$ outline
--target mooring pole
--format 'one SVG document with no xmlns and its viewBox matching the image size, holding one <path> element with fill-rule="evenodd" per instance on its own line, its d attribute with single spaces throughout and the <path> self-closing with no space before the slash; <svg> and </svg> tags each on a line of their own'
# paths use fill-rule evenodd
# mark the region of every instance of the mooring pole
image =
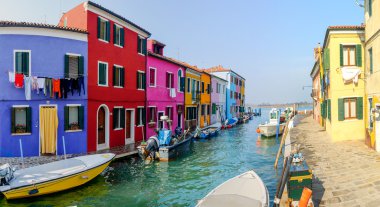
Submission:
<svg viewBox="0 0 380 207">
<path fill-rule="evenodd" d="M 67 159 L 66 152 L 65 138 L 66 137 L 62 136 L 63 147 L 64 155 L 64 159 Z"/>
<path fill-rule="evenodd" d="M 277 117 L 278 121 L 277 119 L 276 135 L 276 141 L 279 137 L 280 123 L 281 110 L 280 108 L 277 112 L 278 116 Z"/>
<path fill-rule="evenodd" d="M 20 151 L 22 162 L 22 168 L 26 167 L 24 165 L 23 147 L 22 145 L 22 141 L 20 138 L 19 141 Z"/>
</svg>

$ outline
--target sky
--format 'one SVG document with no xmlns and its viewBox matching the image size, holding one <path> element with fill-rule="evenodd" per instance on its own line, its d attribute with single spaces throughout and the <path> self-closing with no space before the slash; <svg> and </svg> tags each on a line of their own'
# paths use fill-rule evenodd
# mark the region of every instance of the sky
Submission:
<svg viewBox="0 0 380 207">
<path fill-rule="evenodd" d="M 189 1 L 167 0 L 95 0 L 93 1 L 123 16 L 152 33 L 152 38 L 166 44 L 164 55 L 182 60 L 202 68 L 207 68 L 218 65 L 232 69 L 246 79 L 246 103 L 250 104 L 271 103 L 288 103 L 302 101 L 311 102 L 311 87 L 303 87 L 311 85 L 310 72 L 314 63 L 313 50 L 319 42 L 323 43 L 326 28 L 330 25 L 361 25 L 364 20 L 364 10 L 356 5 L 354 0 L 270 0 L 235 0 L 193 0 Z M 51 24 L 57 24 L 63 12 L 67 11 L 83 1 L 76 0 L 0 0 L 0 20 L 39 22 Z"/>
</svg>

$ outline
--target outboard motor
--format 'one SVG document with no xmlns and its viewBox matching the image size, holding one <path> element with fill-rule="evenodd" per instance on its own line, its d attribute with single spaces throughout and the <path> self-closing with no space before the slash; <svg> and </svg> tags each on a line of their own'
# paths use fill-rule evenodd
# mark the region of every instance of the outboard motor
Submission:
<svg viewBox="0 0 380 207">
<path fill-rule="evenodd" d="M 182 128 L 180 127 L 176 127 L 175 131 L 175 135 L 178 137 L 182 135 Z"/>
<path fill-rule="evenodd" d="M 147 153 L 147 155 L 148 155 L 153 159 L 154 159 L 158 158 L 155 153 L 159 151 L 159 146 L 160 146 L 158 138 L 155 136 L 151 136 L 148 140 L 145 149 Z"/>
<path fill-rule="evenodd" d="M 14 171 L 8 163 L 7 164 L 1 165 L 0 168 L 0 186 L 9 185 L 9 183 L 13 178 L 14 177 L 13 173 Z"/>
</svg>

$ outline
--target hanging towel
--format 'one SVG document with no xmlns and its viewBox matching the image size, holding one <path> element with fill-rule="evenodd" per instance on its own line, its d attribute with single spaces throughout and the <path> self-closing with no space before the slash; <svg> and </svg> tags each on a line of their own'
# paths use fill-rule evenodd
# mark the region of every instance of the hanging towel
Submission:
<svg viewBox="0 0 380 207">
<path fill-rule="evenodd" d="M 31 93 L 32 81 L 32 77 L 24 76 L 25 90 L 25 96 L 26 100 L 31 100 Z"/>
<path fill-rule="evenodd" d="M 8 73 L 9 77 L 9 81 L 10 83 L 14 83 L 15 81 L 15 74 L 16 73 L 12 72 L 9 71 Z"/>
<path fill-rule="evenodd" d="M 37 79 L 38 81 L 38 77 L 37 76 L 33 76 L 32 79 L 32 90 L 36 90 L 37 92 L 38 95 L 39 93 L 38 86 Z"/>
<path fill-rule="evenodd" d="M 24 84 L 24 75 L 22 74 L 15 74 L 15 87 L 18 88 L 23 88 Z"/>
<path fill-rule="evenodd" d="M 358 82 L 358 78 L 361 73 L 360 69 L 358 68 L 343 68 L 342 71 L 342 77 L 345 83 L 353 82 L 353 83 L 357 84 Z"/>
<path fill-rule="evenodd" d="M 61 98 L 60 82 L 60 79 L 52 79 L 52 83 L 53 87 L 52 92 L 53 90 L 52 96 L 54 96 L 54 92 L 56 94 L 56 98 Z"/>
<path fill-rule="evenodd" d="M 46 96 L 45 87 L 45 78 L 37 78 L 37 85 L 38 87 L 37 91 L 39 92 L 37 92 L 39 95 L 40 90 L 44 90 L 43 91 Z"/>
</svg>

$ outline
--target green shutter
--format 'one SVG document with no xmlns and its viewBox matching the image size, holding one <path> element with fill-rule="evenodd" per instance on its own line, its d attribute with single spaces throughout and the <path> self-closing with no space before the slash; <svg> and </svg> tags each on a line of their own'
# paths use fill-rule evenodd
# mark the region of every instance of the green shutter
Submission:
<svg viewBox="0 0 380 207">
<path fill-rule="evenodd" d="M 145 89 L 146 89 L 146 74 L 144 73 L 142 73 L 142 88 Z"/>
<path fill-rule="evenodd" d="M 343 50 L 343 46 L 344 45 L 340 44 L 340 66 L 343 66 L 344 64 Z"/>
<path fill-rule="evenodd" d="M 80 129 L 82 129 L 83 131 L 84 127 L 84 106 L 79 106 L 78 111 L 78 122 Z"/>
<path fill-rule="evenodd" d="M 66 54 L 64 58 L 64 74 L 65 78 L 69 78 L 69 55 Z"/>
<path fill-rule="evenodd" d="M 116 84 L 116 68 L 117 67 L 113 66 L 113 86 L 117 85 Z M 119 73 L 119 75 L 120 75 L 120 74 Z"/>
<path fill-rule="evenodd" d="M 22 55 L 23 59 L 22 63 L 23 67 L 22 66 L 23 73 L 24 75 L 29 76 L 29 53 L 27 52 L 23 52 Z"/>
<path fill-rule="evenodd" d="M 120 73 L 121 79 L 121 86 L 124 87 L 125 80 L 123 79 L 125 79 L 125 75 L 124 68 L 121 68 L 120 72 L 122 73 Z"/>
<path fill-rule="evenodd" d="M 116 24 L 113 24 L 113 43 L 116 44 Z"/>
<path fill-rule="evenodd" d="M 106 78 L 106 73 L 105 75 L 106 70 L 105 68 L 105 64 L 100 63 L 99 66 L 99 83 L 103 85 L 107 83 Z"/>
<path fill-rule="evenodd" d="M 146 125 L 146 109 L 144 108 L 142 108 L 143 112 L 143 116 L 142 119 L 143 123 L 141 124 Z"/>
<path fill-rule="evenodd" d="M 119 109 L 115 108 L 113 110 L 113 129 L 116 129 L 118 127 L 116 126 L 117 120 L 117 116 L 118 110 Z"/>
<path fill-rule="evenodd" d="M 369 0 L 368 3 L 368 13 L 371 18 L 372 15 L 372 0 Z"/>
<path fill-rule="evenodd" d="M 343 121 L 345 118 L 344 103 L 344 99 L 338 99 L 338 119 L 339 121 Z"/>
<path fill-rule="evenodd" d="M 106 41 L 110 41 L 110 23 L 108 20 L 106 23 Z"/>
<path fill-rule="evenodd" d="M 15 121 L 15 113 L 16 115 L 15 108 L 13 107 L 11 107 L 11 133 L 16 133 L 16 129 L 15 124 L 16 126 Z"/>
<path fill-rule="evenodd" d="M 16 52 L 15 57 L 15 72 L 20 74 L 21 72 L 22 74 L 22 64 L 21 66 L 22 60 L 22 53 L 20 52 Z"/>
<path fill-rule="evenodd" d="M 137 78 L 136 82 L 137 86 L 136 84 L 137 89 L 141 89 L 139 88 L 140 84 L 140 80 L 139 75 L 141 73 L 137 72 L 137 76 L 136 80 Z"/>
<path fill-rule="evenodd" d="M 328 118 L 331 122 L 331 99 L 328 99 Z"/>
<path fill-rule="evenodd" d="M 181 77 L 180 82 L 180 91 L 183 92 L 185 91 L 185 77 Z"/>
<path fill-rule="evenodd" d="M 70 107 L 66 106 L 64 108 L 64 128 L 65 132 L 67 130 L 69 130 L 69 108 Z"/>
<path fill-rule="evenodd" d="M 356 64 L 358 67 L 362 67 L 362 48 L 360 44 L 359 44 L 357 45 L 356 46 Z"/>
<path fill-rule="evenodd" d="M 147 54 L 147 39 L 144 38 L 142 41 L 143 43 L 143 53 L 144 55 Z"/>
<path fill-rule="evenodd" d="M 356 113 L 357 119 L 362 120 L 363 120 L 363 97 L 359 97 L 357 98 L 356 109 Z"/>
<path fill-rule="evenodd" d="M 121 38 L 120 36 L 121 40 L 120 38 L 121 43 L 121 46 L 124 47 L 124 42 L 125 44 L 124 37 L 124 28 L 121 28 L 120 31 L 121 36 L 120 34 Z"/>
<path fill-rule="evenodd" d="M 137 52 L 140 53 L 141 53 L 140 49 L 141 47 L 141 43 L 142 45 L 141 40 L 141 39 L 138 35 L 137 37 L 137 44 L 138 42 L 137 47 Z"/>
<path fill-rule="evenodd" d="M 97 22 L 97 35 L 98 39 L 99 39 L 101 35 L 100 36 L 101 32 L 100 29 L 101 21 L 100 17 L 98 17 Z"/>
<path fill-rule="evenodd" d="M 125 108 L 120 109 L 121 111 L 121 128 L 125 128 Z"/>
<path fill-rule="evenodd" d="M 329 48 L 326 48 L 324 51 L 324 56 L 323 60 L 324 64 L 324 69 L 325 71 L 330 69 L 330 52 Z"/>
<path fill-rule="evenodd" d="M 214 102 L 212 105 L 212 114 L 216 114 L 216 104 Z"/>
<path fill-rule="evenodd" d="M 27 133 L 31 133 L 32 131 L 32 108 L 30 107 L 26 107 L 26 131 Z"/>
<path fill-rule="evenodd" d="M 84 76 L 84 58 L 83 56 L 79 56 L 78 59 L 78 75 L 80 76 Z"/>
</svg>

